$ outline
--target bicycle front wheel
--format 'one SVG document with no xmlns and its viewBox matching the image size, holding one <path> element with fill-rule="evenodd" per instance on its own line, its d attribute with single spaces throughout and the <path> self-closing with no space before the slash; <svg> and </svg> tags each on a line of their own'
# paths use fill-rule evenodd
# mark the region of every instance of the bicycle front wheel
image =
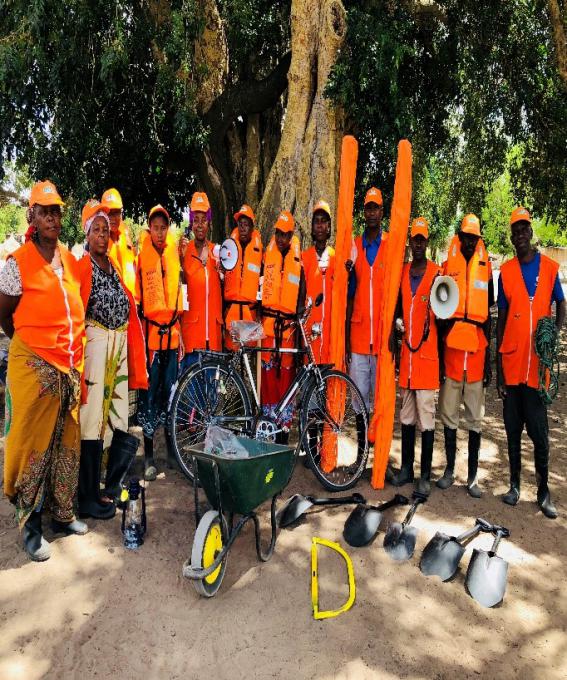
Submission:
<svg viewBox="0 0 567 680">
<path fill-rule="evenodd" d="M 307 390 L 300 417 L 301 433 L 308 427 L 306 435 L 306 454 L 313 472 L 325 489 L 333 491 L 341 491 L 353 487 L 364 472 L 369 454 L 368 437 L 368 413 L 361 394 L 356 385 L 348 375 L 336 370 L 327 370 L 322 375 L 322 381 L 315 380 Z"/>
<path fill-rule="evenodd" d="M 197 444 L 204 441 L 209 425 L 218 425 L 241 433 L 249 429 L 252 418 L 252 410 L 249 396 L 241 377 L 227 363 L 211 361 L 196 365 L 185 373 L 180 381 L 173 398 L 170 417 L 170 424 L 175 455 L 182 471 L 190 481 L 195 480 L 190 449 Z"/>
</svg>

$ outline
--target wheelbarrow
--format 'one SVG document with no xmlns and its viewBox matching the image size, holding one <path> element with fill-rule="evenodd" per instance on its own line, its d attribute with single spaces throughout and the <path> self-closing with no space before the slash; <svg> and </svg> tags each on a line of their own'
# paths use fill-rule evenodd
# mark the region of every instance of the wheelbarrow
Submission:
<svg viewBox="0 0 567 680">
<path fill-rule="evenodd" d="M 299 451 L 300 445 L 295 448 L 238 436 L 238 441 L 248 451 L 248 457 L 236 457 L 229 454 L 204 451 L 204 442 L 197 444 L 190 449 L 195 476 L 194 485 L 194 495 L 196 527 L 190 559 L 183 565 L 183 575 L 191 580 L 198 593 L 205 597 L 212 597 L 217 593 L 224 577 L 229 550 L 242 529 L 250 520 L 254 523 L 256 551 L 259 560 L 266 562 L 271 558 L 276 544 L 276 500 L 290 481 Z M 266 551 L 261 547 L 260 525 L 256 510 L 260 505 L 271 498 L 271 539 Z M 198 494 L 199 484 L 203 489 L 211 508 L 201 515 Z M 241 516 L 234 526 L 235 515 Z"/>
</svg>

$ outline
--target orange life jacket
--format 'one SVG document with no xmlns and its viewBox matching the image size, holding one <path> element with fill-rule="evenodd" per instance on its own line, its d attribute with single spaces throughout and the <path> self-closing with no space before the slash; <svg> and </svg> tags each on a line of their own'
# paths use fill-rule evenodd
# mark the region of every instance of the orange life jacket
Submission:
<svg viewBox="0 0 567 680">
<path fill-rule="evenodd" d="M 440 271 L 440 267 L 428 260 L 425 272 L 413 297 L 410 282 L 410 263 L 403 266 L 401 288 L 403 316 L 405 332 L 401 353 L 399 377 L 399 386 L 408 389 L 437 389 L 439 385 L 439 358 L 437 342 L 437 330 L 435 322 L 435 317 L 429 305 L 429 298 L 434 279 Z M 429 314 L 429 333 L 420 346 L 426 326 L 426 314 Z M 411 351 L 408 344 L 417 351 Z"/>
<path fill-rule="evenodd" d="M 444 265 L 445 273 L 455 279 L 459 288 L 459 303 L 452 319 L 465 319 L 484 324 L 488 317 L 488 286 L 491 276 L 491 268 L 484 242 L 479 239 L 474 253 L 468 263 L 462 254 L 459 239 L 456 234 L 450 243 L 447 260 Z"/>
<path fill-rule="evenodd" d="M 330 354 L 330 338 L 332 293 L 335 265 L 335 252 L 333 248 L 328 246 L 322 257 L 327 262 L 323 272 L 320 266 L 320 261 L 314 245 L 302 253 L 303 266 L 305 274 L 307 295 L 314 303 L 319 294 L 323 294 L 323 300 L 319 307 L 313 306 L 306 325 L 306 329 L 308 336 L 314 323 L 321 324 L 322 334 L 311 343 L 317 363 L 328 363 Z"/>
<path fill-rule="evenodd" d="M 503 290 L 508 303 L 508 310 L 505 329 L 499 352 L 502 356 L 502 366 L 506 385 L 515 385 L 524 384 L 537 389 L 539 385 L 539 360 L 535 352 L 534 340 L 538 321 L 543 317 L 551 315 L 551 305 L 553 290 L 559 267 L 558 263 L 542 254 L 540 258 L 540 267 L 535 296 L 530 300 L 517 256 L 500 266 Z"/>
<path fill-rule="evenodd" d="M 62 280 L 60 280 L 48 262 L 44 259 L 32 241 L 29 241 L 11 255 L 17 262 L 21 277 L 23 293 L 13 315 L 14 329 L 20 338 L 32 351 L 62 372 L 69 373 L 72 367 L 82 373 L 84 357 L 85 328 L 84 324 L 85 310 L 80 293 L 80 275 L 77 261 L 64 245 L 58 244 L 63 270 Z"/>
<path fill-rule="evenodd" d="M 181 270 L 177 248 L 173 240 L 168 239 L 164 251 L 160 254 L 153 245 L 151 238 L 145 238 L 138 260 L 138 267 L 136 281 L 136 293 L 142 308 L 146 343 L 149 350 L 176 349 L 179 345 L 179 317 L 183 309 L 182 304 L 180 280 Z"/>
<path fill-rule="evenodd" d="M 136 302 L 131 292 L 126 285 L 119 272 L 116 270 L 125 293 L 129 302 L 129 313 L 127 337 L 128 385 L 130 389 L 148 389 L 148 380 L 144 338 L 141 321 L 138 316 Z M 90 255 L 86 254 L 78 263 L 80 272 L 81 288 L 81 297 L 86 311 L 92 288 L 92 275 L 93 267 Z"/>
<path fill-rule="evenodd" d="M 213 246 L 212 242 L 207 242 L 208 256 L 206 266 L 202 261 L 197 252 L 194 241 L 189 241 L 183 262 L 183 269 L 187 286 L 189 309 L 183 313 L 181 325 L 184 348 L 187 353 L 201 349 L 209 349 L 217 351 L 222 350 L 222 299 L 220 279 L 213 254 Z"/>
<path fill-rule="evenodd" d="M 350 341 L 351 351 L 355 353 L 377 355 L 379 350 L 378 343 L 379 312 L 382 301 L 385 269 L 387 264 L 387 234 L 383 232 L 381 238 L 380 246 L 372 267 L 369 265 L 363 245 L 363 236 L 358 236 L 355 240 L 357 256 L 354 268 L 356 279 L 356 286 L 350 328 Z"/>
<path fill-rule="evenodd" d="M 134 250 L 128 239 L 126 225 L 122 222 L 119 229 L 119 239 L 115 242 L 109 239 L 108 255 L 125 285 L 134 297 L 136 293 L 136 274 L 137 258 Z"/>
</svg>

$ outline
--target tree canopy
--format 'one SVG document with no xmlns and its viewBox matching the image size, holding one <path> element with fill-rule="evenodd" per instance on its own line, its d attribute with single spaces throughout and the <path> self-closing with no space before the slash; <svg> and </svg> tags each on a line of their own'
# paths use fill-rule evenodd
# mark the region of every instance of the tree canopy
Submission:
<svg viewBox="0 0 567 680">
<path fill-rule="evenodd" d="M 305 129 L 294 136 L 295 154 L 288 154 L 285 162 L 302 163 L 313 177 L 319 172 L 317 130 L 326 130 L 317 119 L 322 106 L 333 112 L 330 125 L 334 133 L 353 132 L 360 141 L 359 192 L 372 182 L 391 197 L 395 148 L 399 139 L 407 136 L 414 146 L 415 208 L 431 219 L 439 241 L 452 227 L 458 212 L 481 212 L 494 181 L 508 168 L 511 198 L 563 224 L 567 215 L 567 152 L 566 147 L 567 87 L 563 79 L 561 33 L 566 21 L 564 1 L 410 0 L 398 3 L 368 0 L 291 0 L 275 3 L 264 0 L 119 0 L 69 0 L 5 0 L 0 11 L 0 149 L 3 165 L 10 159 L 29 166 L 32 177 L 50 177 L 76 204 L 112 185 L 119 188 L 131 215 L 139 218 L 157 201 L 169 205 L 178 220 L 192 190 L 206 189 L 212 201 L 217 236 L 227 230 L 232 212 L 245 200 L 262 209 L 262 220 L 268 223 L 274 210 L 300 208 L 306 192 L 287 191 L 286 183 L 300 184 L 297 176 L 274 163 L 296 120 L 286 119 L 286 111 L 305 109 Z M 320 36 L 303 68 L 308 79 L 325 78 L 323 100 L 318 89 L 287 87 L 301 75 L 301 65 L 292 60 L 314 35 Z M 322 183 L 314 181 L 305 185 L 310 205 L 320 196 L 310 196 Z M 316 16 L 320 31 L 307 34 L 307 18 Z M 511 147 L 522 148 L 516 163 L 506 166 Z M 294 205 L 274 205 L 280 195 Z M 334 202 L 337 184 L 327 188 Z M 309 131 L 309 120 L 316 120 L 315 131 Z M 334 40 L 335 49 L 326 50 L 327 42 Z"/>
</svg>

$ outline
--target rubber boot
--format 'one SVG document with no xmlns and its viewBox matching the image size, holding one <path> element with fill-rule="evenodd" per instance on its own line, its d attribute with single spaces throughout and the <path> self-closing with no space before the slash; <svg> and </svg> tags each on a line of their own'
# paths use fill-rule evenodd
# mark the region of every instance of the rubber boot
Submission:
<svg viewBox="0 0 567 680">
<path fill-rule="evenodd" d="M 153 437 L 148 437 L 144 434 L 144 481 L 155 481 L 157 474 L 157 470 L 153 455 Z"/>
<path fill-rule="evenodd" d="M 482 498 L 482 493 L 478 485 L 477 476 L 479 455 L 481 440 L 481 433 L 469 429 L 468 446 L 468 466 L 467 489 L 468 492 L 471 497 L 478 498 Z"/>
<path fill-rule="evenodd" d="M 172 435 L 166 428 L 164 432 L 165 436 L 166 447 L 167 453 L 167 465 L 168 469 L 173 470 L 181 470 L 176 457 Z"/>
<path fill-rule="evenodd" d="M 114 499 L 119 496 L 121 492 L 123 482 L 134 459 L 140 442 L 138 438 L 131 435 L 127 432 L 117 429 L 114 432 L 109 452 L 104 494 Z"/>
<path fill-rule="evenodd" d="M 25 523 L 22 530 L 23 547 L 30 560 L 37 562 L 47 561 L 51 555 L 50 546 L 42 534 L 42 521 L 41 512 L 34 511 L 30 515 L 28 519 Z"/>
<path fill-rule="evenodd" d="M 434 441 L 434 430 L 426 430 L 422 432 L 421 451 L 421 461 L 420 478 L 416 485 L 416 491 L 425 495 L 429 496 L 431 489 L 430 481 L 432 461 Z"/>
<path fill-rule="evenodd" d="M 286 445 L 289 443 L 289 432 L 277 432 L 275 441 L 277 444 Z"/>
<path fill-rule="evenodd" d="M 457 430 L 445 426 L 444 429 L 445 449 L 446 459 L 446 467 L 443 476 L 436 481 L 436 486 L 444 490 L 450 487 L 454 482 L 454 470 L 456 455 Z"/>
<path fill-rule="evenodd" d="M 547 518 L 556 519 L 558 515 L 557 510 L 552 501 L 548 486 L 548 464 L 549 454 L 545 455 L 545 460 L 539 460 L 536 456 L 536 477 L 538 485 L 537 498 L 537 503 L 543 513 Z"/>
<path fill-rule="evenodd" d="M 508 451 L 510 471 L 510 488 L 507 494 L 502 497 L 502 501 L 507 504 L 514 506 L 518 503 L 520 496 L 520 485 L 521 463 L 521 448 L 520 444 L 511 446 L 509 442 Z"/>
<path fill-rule="evenodd" d="M 66 535 L 83 535 L 88 533 L 88 527 L 86 523 L 74 518 L 71 522 L 62 522 L 53 518 L 51 521 L 51 528 L 54 533 L 63 533 Z"/>
<path fill-rule="evenodd" d="M 400 472 L 394 476 L 393 486 L 401 486 L 407 483 L 413 482 L 414 478 L 413 468 L 415 453 L 415 449 L 416 425 L 401 425 L 401 456 L 402 460 Z"/>
<path fill-rule="evenodd" d="M 102 503 L 100 497 L 100 474 L 103 451 L 103 440 L 82 440 L 78 486 L 78 505 L 80 518 L 89 517 L 96 519 L 109 519 L 115 516 L 116 509 L 113 503 Z"/>
</svg>

